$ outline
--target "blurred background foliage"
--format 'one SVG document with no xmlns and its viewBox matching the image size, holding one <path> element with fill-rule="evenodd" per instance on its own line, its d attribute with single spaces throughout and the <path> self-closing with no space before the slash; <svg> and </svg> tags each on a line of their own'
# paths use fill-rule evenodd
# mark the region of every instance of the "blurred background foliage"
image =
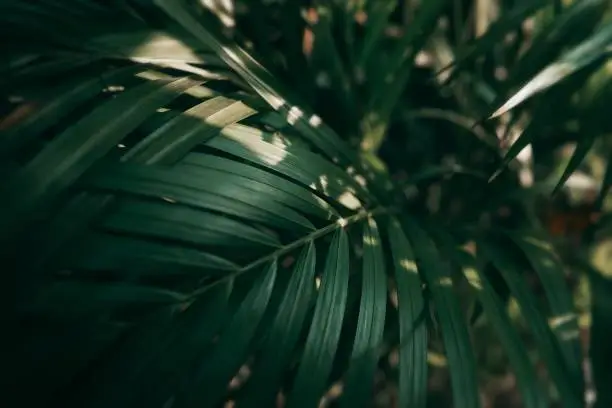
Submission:
<svg viewBox="0 0 612 408">
<path fill-rule="evenodd" d="M 275 393 L 277 406 L 381 406 L 482 407 L 611 406 L 612 264 L 612 66 L 608 59 L 612 44 L 612 6 L 609 0 L 107 0 L 4 1 L 0 6 L 1 79 L 0 166 L 3 175 L 2 254 L 8 272 L 2 293 L 13 346 L 4 350 L 17 372 L 2 392 L 11 408 L 35 401 L 43 406 L 254 406 L 269 399 L 252 384 L 266 384 Z M 184 167 L 209 160 L 217 173 L 202 173 L 208 195 L 193 198 L 194 203 L 210 200 L 207 216 L 180 212 L 201 230 L 176 230 L 144 219 L 155 216 L 177 226 L 179 212 L 140 203 L 123 212 L 106 209 L 105 200 L 150 194 L 159 180 L 181 187 Z M 329 217 L 364 227 L 363 235 L 285 213 L 285 206 L 318 213 L 306 190 L 333 207 Z M 314 271 L 318 300 L 301 299 L 291 276 L 306 276 L 317 238 L 328 263 Z M 283 340 L 279 323 L 291 292 L 304 317 L 314 322 L 308 334 L 298 322 L 295 340 Z M 448 270 L 459 312 L 441 317 L 446 299 L 435 291 L 427 271 L 439 265 Z M 158 102 L 134 91 L 139 85 L 176 79 L 201 83 L 177 85 L 180 98 Z M 180 267 L 195 270 L 183 281 L 159 272 L 188 256 L 184 242 L 198 243 L 208 258 Z M 412 245 L 424 286 L 406 283 L 383 266 L 401 263 Z M 556 321 L 569 314 L 564 296 L 572 296 L 577 318 L 576 345 L 554 337 Z M 377 347 L 374 370 L 352 366 L 360 334 Z M 289 226 L 231 202 L 247 196 L 287 218 Z M 545 385 L 543 394 L 518 371 L 523 352 Z M 376 313 L 376 288 L 383 288 L 381 331 L 362 322 L 369 310 Z M 251 371 L 265 372 L 259 360 L 272 354 L 276 343 L 286 348 L 269 373 L 250 380 Z M 342 289 L 339 271 L 369 266 L 358 285 Z M 418 349 L 416 328 L 402 326 L 407 316 L 425 320 L 429 335 Z M 377 223 L 387 236 L 381 254 L 366 251 Z M 418 357 L 426 352 L 427 398 L 419 398 Z M 95 328 L 71 320 L 56 322 L 58 312 L 101 319 Z M 202 114 L 218 130 L 192 141 Z M 422 292 L 426 308 L 407 312 L 402 302 Z M 265 176 L 266 183 L 280 189 L 273 194 L 241 183 Z M 473 349 L 478 391 L 471 395 L 470 359 L 461 347 Z M 305 174 L 323 170 L 340 178 L 308 184 Z M 184 326 L 173 326 L 177 306 L 195 313 Z M 274 152 L 295 161 L 278 169 L 263 157 Z M 162 253 L 121 264 L 120 252 Z M 190 114 L 197 100 L 214 101 L 209 111 Z M 156 247 L 121 239 L 156 235 Z M 250 248 L 231 240 L 242 235 L 260 243 Z M 206 337 L 201 344 L 187 334 L 161 338 L 171 330 Z M 227 185 L 233 186 L 219 204 L 211 197 Z M 440 252 L 433 257 L 422 237 L 429 236 Z M 404 356 L 406 341 L 415 349 L 412 361 Z M 229 105 L 225 98 L 245 109 L 228 114 Z M 467 272 L 482 270 L 476 287 Z M 309 202 L 299 206 L 281 189 Z M 145 292 L 142 282 L 168 292 Z M 309 385 L 307 376 L 321 377 L 321 384 Z M 352 206 L 343 195 L 348 192 L 360 204 Z M 152 166 L 122 169 L 125 162 Z M 187 117 L 180 125 L 166 126 L 175 118 Z M 193 329 L 209 324 L 208 335 Z M 580 344 L 580 361 L 570 356 Z M 169 304 L 159 315 L 151 307 Z M 230 143 L 237 141 L 248 148 L 244 152 Z M 166 350 L 151 340 L 168 341 Z M 388 278 L 388 288 L 373 276 Z M 126 281 L 122 267 L 132 271 Z"/>
</svg>

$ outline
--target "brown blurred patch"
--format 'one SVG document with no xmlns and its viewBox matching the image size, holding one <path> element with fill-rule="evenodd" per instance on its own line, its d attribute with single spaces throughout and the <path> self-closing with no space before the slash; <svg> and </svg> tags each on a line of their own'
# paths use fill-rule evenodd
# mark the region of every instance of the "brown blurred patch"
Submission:
<svg viewBox="0 0 612 408">
<path fill-rule="evenodd" d="M 5 131 L 15 126 L 24 121 L 27 117 L 38 109 L 38 105 L 34 102 L 27 102 L 18 106 L 4 118 L 0 122 L 0 131 Z"/>
</svg>

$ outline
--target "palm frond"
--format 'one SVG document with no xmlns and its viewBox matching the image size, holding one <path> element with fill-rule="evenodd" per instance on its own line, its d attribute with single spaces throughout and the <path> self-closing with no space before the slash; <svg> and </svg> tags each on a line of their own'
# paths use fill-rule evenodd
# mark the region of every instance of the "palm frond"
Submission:
<svg viewBox="0 0 612 408">
<path fill-rule="evenodd" d="M 33 45 L 30 59 L 14 54 L 16 80 L 1 83 L 36 107 L 33 113 L 2 130 L 0 157 L 12 163 L 1 189 L 6 209 L 0 215 L 2 255 L 7 265 L 14 265 L 1 285 L 17 311 L 10 315 L 13 377 L 3 395 L 10 405 L 125 407 L 132 406 L 213 406 L 231 400 L 250 407 L 273 406 L 280 394 L 290 406 L 315 407 L 333 382 L 344 381 L 341 406 L 367 406 L 379 360 L 394 346 L 399 350 L 399 405 L 425 407 L 427 392 L 427 353 L 433 333 L 440 330 L 450 370 L 455 407 L 480 407 L 473 342 L 454 283 L 457 267 L 472 286 L 512 360 L 528 408 L 546 405 L 535 370 L 484 269 L 490 263 L 501 273 L 539 345 L 551 378 L 567 406 L 579 407 L 582 389 L 577 344 L 551 325 L 523 278 L 520 265 L 496 234 L 480 231 L 476 255 L 459 250 L 461 239 L 431 231 L 417 213 L 406 212 L 404 193 L 303 104 L 243 48 L 221 36 L 198 19 L 200 10 L 177 1 L 155 0 L 156 7 L 136 1 L 120 9 L 79 0 L 74 9 L 53 3 L 0 5 L 0 16 L 12 11 L 13 24 L 24 24 L 22 43 Z M 570 314 L 572 308 L 550 248 L 542 248 L 522 236 L 512 236 L 519 252 L 547 286 L 547 299 L 554 317 Z M 447 2 L 435 1 L 421 9 L 417 22 L 393 54 L 392 72 L 403 85 L 410 74 L 408 59 L 424 46 Z M 367 2 L 376 20 L 353 56 L 368 69 L 377 55 L 374 46 L 391 11 Z M 316 31 L 323 40 L 324 59 L 339 80 L 354 81 L 342 65 L 324 12 Z M 391 103 L 370 105 L 385 126 L 404 86 L 385 85 L 377 102 L 391 95 Z M 48 50 L 31 44 L 33 33 L 48 35 Z M 114 34 L 108 23 L 116 15 L 129 24 Z M 93 24 L 80 39 L 74 38 L 77 17 L 81 25 Z M 476 53 L 487 51 L 495 33 L 476 45 Z M 429 168 L 412 176 L 415 184 L 431 177 Z M 19 386 L 26 383 L 36 392 L 24 394 Z M 437 324 L 428 325 L 428 311 L 434 314 Z M 497 29 L 506 32 L 515 24 L 500 24 Z"/>
</svg>

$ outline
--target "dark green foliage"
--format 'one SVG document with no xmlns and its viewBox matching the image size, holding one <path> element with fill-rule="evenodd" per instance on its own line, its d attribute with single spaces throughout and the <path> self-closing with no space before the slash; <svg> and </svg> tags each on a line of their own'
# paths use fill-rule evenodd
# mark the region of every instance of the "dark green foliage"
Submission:
<svg viewBox="0 0 612 408">
<path fill-rule="evenodd" d="M 591 94 L 580 94 L 604 68 L 612 40 L 608 2 L 585 0 L 566 7 L 556 1 L 497 1 L 498 20 L 476 13 L 473 2 L 427 1 L 415 8 L 413 2 L 337 1 L 235 2 L 236 26 L 222 24 L 228 17 L 221 7 L 210 11 L 192 0 L 27 2 L 14 0 L 0 4 L 0 45 L 6 60 L 0 81 L 8 107 L 0 126 L 1 187 L 0 238 L 4 274 L 0 284 L 9 337 L 2 400 L 7 407 L 217 407 L 230 400 L 241 406 L 269 407 L 281 398 L 290 407 L 316 407 L 333 383 L 342 382 L 341 407 L 369 406 L 378 370 L 397 378 L 399 406 L 425 407 L 428 400 L 428 350 L 441 349 L 448 365 L 455 408 L 481 406 L 474 320 L 464 307 L 480 308 L 510 360 L 526 408 L 544 408 L 552 398 L 542 384 L 550 382 L 566 407 L 580 407 L 584 393 L 578 323 L 563 272 L 565 264 L 532 211 L 540 190 L 521 188 L 514 160 L 530 142 L 541 156 L 561 143 L 555 137 L 574 119 L 583 133 L 564 132 L 578 147 L 552 186 L 557 193 L 605 133 L 593 124 L 606 114 L 610 81 Z M 605 323 L 610 315 L 603 284 L 594 291 L 592 352 L 607 356 Z M 523 21 L 537 14 L 538 34 L 523 43 Z M 468 11 L 492 24 L 482 34 L 465 18 Z M 506 313 L 510 298 L 518 304 L 525 329 Z M 603 206 L 612 168 L 609 161 L 599 202 Z M 610 373 L 595 363 L 595 380 L 605 382 Z M 501 131 L 522 135 L 508 148 Z M 536 359 L 528 351 L 527 331 L 537 346 Z M 397 351 L 397 368 L 382 363 Z M 541 297 L 531 285 L 534 276 L 544 289 Z M 543 362 L 550 378 L 542 378 L 536 368 Z M 569 115 L 558 121 L 551 104 Z M 304 32 L 315 39 L 303 50 Z M 508 70 L 505 80 L 494 74 L 501 67 Z M 430 65 L 416 64 L 425 55 Z"/>
</svg>

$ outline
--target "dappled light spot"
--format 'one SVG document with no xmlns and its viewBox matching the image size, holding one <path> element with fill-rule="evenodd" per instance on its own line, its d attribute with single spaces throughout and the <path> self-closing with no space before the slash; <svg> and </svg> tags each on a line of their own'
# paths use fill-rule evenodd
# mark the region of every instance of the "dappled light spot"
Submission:
<svg viewBox="0 0 612 408">
<path fill-rule="evenodd" d="M 443 277 L 439 279 L 437 283 L 438 286 L 451 287 L 453 283 L 452 284 L 452 279 L 449 277 Z"/>
<path fill-rule="evenodd" d="M 286 102 L 284 99 L 277 95 L 264 90 L 260 90 L 261 96 L 271 105 L 273 109 L 277 110 L 284 106 Z"/>
<path fill-rule="evenodd" d="M 421 67 L 429 67 L 433 65 L 433 57 L 430 53 L 423 51 L 419 51 L 421 52 L 418 52 L 415 58 L 415 65 Z"/>
<path fill-rule="evenodd" d="M 251 370 L 248 365 L 244 364 L 246 365 L 241 366 L 237 373 L 232 379 L 228 385 L 228 390 L 234 390 L 240 388 L 248 379 L 251 375 Z"/>
<path fill-rule="evenodd" d="M 125 87 L 121 85 L 109 85 L 103 89 L 103 92 L 114 93 L 121 92 L 125 90 Z"/>
<path fill-rule="evenodd" d="M 127 146 L 123 144 L 118 144 L 117 147 L 121 149 L 125 149 Z"/>
<path fill-rule="evenodd" d="M 316 13 L 317 13 L 319 17 L 331 17 L 331 15 L 332 13 L 330 8 L 328 7 L 323 6 L 319 5 L 316 9 Z M 318 23 L 318 18 L 317 21 Z"/>
<path fill-rule="evenodd" d="M 572 330 L 568 331 L 565 331 L 561 333 L 560 332 L 560 336 L 561 340 L 566 341 L 571 341 L 577 339 L 580 335 L 580 331 L 578 330 Z"/>
<path fill-rule="evenodd" d="M 308 122 L 311 126 L 316 128 L 322 124 L 322 119 L 318 116 L 319 115 L 313 114 L 310 118 Z"/>
<path fill-rule="evenodd" d="M 504 42 L 508 45 L 512 44 L 517 38 L 517 34 L 514 32 L 510 32 L 504 36 Z"/>
<path fill-rule="evenodd" d="M 224 133 L 225 136 L 239 143 L 244 147 L 259 156 L 259 158 L 268 164 L 272 165 L 276 165 L 285 159 L 287 155 L 286 144 L 282 137 L 277 134 L 273 135 L 270 141 L 266 143 L 262 143 L 263 132 L 255 129 L 251 129 L 252 135 L 240 135 L 233 133 Z"/>
<path fill-rule="evenodd" d="M 321 175 L 320 177 L 319 175 L 318 186 L 315 181 L 315 183 L 310 183 L 309 187 L 315 190 L 320 191 L 326 195 L 330 195 L 327 188 L 329 184 L 328 179 L 326 175 Z"/>
<path fill-rule="evenodd" d="M 175 77 L 169 75 L 158 71 L 146 70 L 135 74 L 135 77 L 153 81 L 160 80 L 171 80 Z M 211 97 L 215 95 L 215 92 L 208 88 L 200 85 L 201 86 L 193 86 L 183 92 L 186 94 L 198 98 L 202 99 Z M 176 64 L 163 64 L 157 63 L 157 65 L 164 66 L 170 66 L 173 68 L 179 69 Z M 212 73 L 206 78 L 223 78 L 223 77 Z M 162 107 L 161 109 L 166 109 Z"/>
<path fill-rule="evenodd" d="M 330 75 L 326 72 L 323 71 L 318 73 L 315 79 L 316 85 L 321 88 L 329 88 L 331 85 L 331 80 Z"/>
<path fill-rule="evenodd" d="M 300 107 L 294 106 L 289 110 L 287 117 L 287 121 L 290 125 L 294 125 L 302 116 L 303 118 L 304 112 L 299 108 Z"/>
<path fill-rule="evenodd" d="M 477 254 L 477 246 L 475 241 L 469 241 L 460 247 L 468 253 L 474 256 Z"/>
<path fill-rule="evenodd" d="M 312 7 L 306 10 L 305 9 L 301 9 L 301 15 L 308 23 L 313 25 L 318 23 L 319 17 L 318 10 Z"/>
<path fill-rule="evenodd" d="M 555 263 L 550 259 L 543 259 L 542 261 L 542 265 L 545 267 L 549 268 L 553 268 L 555 267 Z"/>
<path fill-rule="evenodd" d="M 446 367 L 448 363 L 446 358 L 443 354 L 432 351 L 428 351 L 427 356 L 427 363 L 435 367 Z"/>
<path fill-rule="evenodd" d="M 163 200 L 169 203 L 177 203 L 177 201 L 169 197 L 159 197 Z"/>
<path fill-rule="evenodd" d="M 316 277 L 315 280 L 315 287 L 318 291 L 321 285 L 321 277 Z"/>
<path fill-rule="evenodd" d="M 157 109 L 156 112 L 160 113 L 164 113 L 170 111 L 170 109 L 163 107 L 161 107 Z"/>
<path fill-rule="evenodd" d="M 413 260 L 403 259 L 399 261 L 399 263 L 400 267 L 409 272 L 414 273 L 418 273 L 418 269 L 416 264 Z"/>
<path fill-rule="evenodd" d="M 17 95 L 11 95 L 7 97 L 8 101 L 8 102 L 12 104 L 16 104 L 25 102 L 25 98 L 23 96 Z"/>
<path fill-rule="evenodd" d="M 534 177 L 533 172 L 531 168 L 533 159 L 533 149 L 530 143 L 529 145 L 526 146 L 517 154 L 516 159 L 521 165 L 519 172 L 519 178 L 522 186 L 529 187 L 533 185 L 534 181 Z"/>
<path fill-rule="evenodd" d="M 389 292 L 389 299 L 392 305 L 395 309 L 397 309 L 399 304 L 398 292 L 396 288 L 392 288 Z"/>
<path fill-rule="evenodd" d="M 590 328 L 592 323 L 592 317 L 590 313 L 581 313 L 579 316 L 578 320 L 578 324 L 581 329 L 585 329 L 585 330 Z"/>
<path fill-rule="evenodd" d="M 201 5 L 208 9 L 217 16 L 223 25 L 229 28 L 235 27 L 234 10 L 234 5 L 232 0 L 200 0 Z"/>
<path fill-rule="evenodd" d="M 193 74 L 203 78 L 210 79 L 223 78 L 218 74 L 216 74 L 211 71 L 191 65 L 191 64 L 183 62 L 165 61 L 161 61 L 156 64 L 162 66 L 164 66 Z"/>
<path fill-rule="evenodd" d="M 550 318 L 548 322 L 550 327 L 554 330 L 565 324 L 574 320 L 577 318 L 577 315 L 573 313 L 569 313 L 559 316 L 557 316 Z"/>
<path fill-rule="evenodd" d="M 334 384 L 329 388 L 329 389 L 322 399 L 321 403 L 329 403 L 334 400 L 341 396 L 343 391 L 344 387 L 342 382 L 338 382 Z"/>
<path fill-rule="evenodd" d="M 149 70 L 135 74 L 136 77 L 144 79 L 151 80 L 169 79 L 171 77 L 168 75 L 160 72 Z"/>
<path fill-rule="evenodd" d="M 276 406 L 279 407 L 284 407 L 286 404 L 286 397 L 283 391 L 279 391 L 276 397 Z"/>
<path fill-rule="evenodd" d="M 354 210 L 359 208 L 363 206 L 362 205 L 360 201 L 350 192 L 346 191 L 340 195 L 337 200 L 343 205 L 348 208 Z"/>
<path fill-rule="evenodd" d="M 330 204 L 318 196 L 314 194 L 311 194 L 311 197 L 324 209 L 328 210 L 332 210 L 332 208 Z M 333 216 L 330 212 L 329 217 L 330 218 L 334 217 Z"/>
<path fill-rule="evenodd" d="M 468 267 L 463 270 L 464 275 L 471 286 L 478 290 L 482 290 L 482 281 L 478 272 L 475 268 Z"/>
<path fill-rule="evenodd" d="M 364 235 L 363 241 L 364 245 L 371 246 L 377 246 L 379 245 L 379 241 L 375 238 L 369 235 Z"/>
<path fill-rule="evenodd" d="M 550 243 L 540 239 L 538 239 L 534 237 L 525 237 L 522 239 L 526 242 L 546 251 L 552 251 L 553 249 L 552 245 Z"/>
<path fill-rule="evenodd" d="M 367 180 L 361 175 L 356 175 L 355 174 L 354 179 L 357 183 L 363 187 L 366 187 L 367 185 Z"/>
<path fill-rule="evenodd" d="M 518 301 L 515 297 L 511 297 L 508 301 L 507 306 L 507 311 L 510 317 L 514 320 L 515 320 L 519 319 L 522 313 L 521 308 L 521 307 Z"/>
<path fill-rule="evenodd" d="M 587 389 L 585 392 L 585 401 L 589 407 L 593 406 L 597 399 L 597 394 L 595 390 L 593 389 Z"/>
<path fill-rule="evenodd" d="M 130 59 L 136 62 L 143 62 L 145 61 L 155 63 L 155 61 L 194 62 L 200 62 L 201 58 L 190 45 L 185 44 L 184 41 L 179 40 L 163 32 L 150 32 L 144 31 L 131 36 L 127 36 L 120 34 L 107 36 L 103 39 L 112 46 L 116 43 L 123 48 L 127 45 L 132 45 L 133 47 L 129 52 Z M 133 44 L 126 44 L 126 41 L 133 42 Z"/>
<path fill-rule="evenodd" d="M 500 66 L 498 67 L 496 67 L 494 74 L 495 78 L 499 80 L 503 80 L 507 79 L 508 75 L 508 71 L 506 67 Z"/>
<path fill-rule="evenodd" d="M 336 222 L 340 227 L 344 227 L 349 224 L 348 223 L 347 220 L 343 218 L 339 218 Z"/>
<path fill-rule="evenodd" d="M 399 356 L 400 358 L 399 350 L 396 348 L 395 348 L 389 353 L 388 360 L 390 367 L 397 367 L 399 363 Z"/>
<path fill-rule="evenodd" d="M 367 22 L 368 18 L 368 16 L 366 12 L 362 10 L 358 10 L 354 15 L 355 22 L 361 25 L 363 25 Z"/>
<path fill-rule="evenodd" d="M 602 276 L 607 279 L 612 279 L 612 238 L 605 238 L 595 247 L 591 255 L 591 261 L 595 267 L 597 272 Z"/>
</svg>

